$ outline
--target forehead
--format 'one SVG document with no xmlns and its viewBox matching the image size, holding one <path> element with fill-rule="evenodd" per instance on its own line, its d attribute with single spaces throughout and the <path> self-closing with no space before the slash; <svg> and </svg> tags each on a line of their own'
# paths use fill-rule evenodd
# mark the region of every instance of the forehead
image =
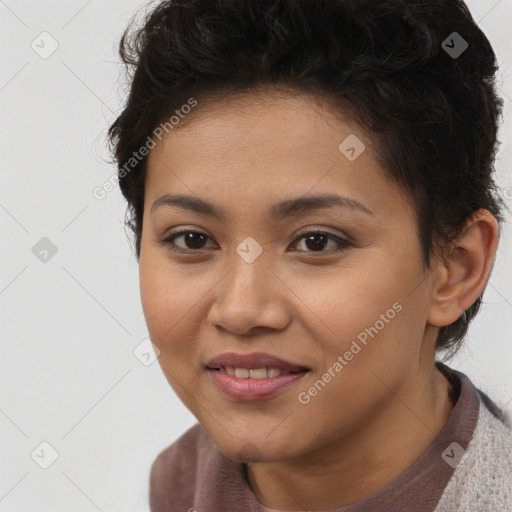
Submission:
<svg viewBox="0 0 512 512">
<path fill-rule="evenodd" d="M 285 92 L 266 87 L 251 93 L 239 94 L 232 97 L 197 99 L 198 104 L 191 112 L 183 116 L 173 130 L 164 135 L 162 144 L 157 141 L 157 147 L 151 153 L 156 154 L 168 144 L 179 145 L 182 139 L 187 139 L 191 136 L 200 138 L 203 145 L 207 144 L 210 151 L 217 147 L 221 154 L 229 151 L 230 141 L 233 148 L 242 148 L 247 151 L 258 144 L 261 149 L 274 150 L 284 152 L 288 149 L 295 149 L 302 142 L 319 144 L 327 149 L 332 146 L 333 141 L 326 137 L 327 131 L 321 127 L 328 126 L 338 133 L 333 142 L 346 131 L 348 133 L 358 133 L 363 137 L 363 129 L 350 120 L 340 109 L 334 110 L 331 105 L 312 95 L 295 91 Z M 205 146 L 197 148 L 200 152 Z M 371 145 L 371 138 L 366 140 Z M 334 150 L 338 149 L 335 143 Z"/>
<path fill-rule="evenodd" d="M 330 105 L 308 95 L 269 92 L 242 96 L 219 102 L 201 104 L 200 99 L 194 111 L 181 127 L 164 135 L 161 141 L 150 151 L 146 184 L 146 199 L 153 202 L 165 194 L 184 193 L 216 198 L 217 202 L 229 204 L 247 202 L 249 198 L 272 198 L 274 202 L 287 197 L 316 193 L 324 195 L 335 192 L 355 200 L 359 198 L 378 206 L 377 210 L 397 206 L 397 202 L 403 201 L 402 192 L 386 178 L 375 157 L 373 140 L 360 126 L 338 111 L 334 113 Z M 383 199 L 387 193 L 388 201 Z"/>
</svg>

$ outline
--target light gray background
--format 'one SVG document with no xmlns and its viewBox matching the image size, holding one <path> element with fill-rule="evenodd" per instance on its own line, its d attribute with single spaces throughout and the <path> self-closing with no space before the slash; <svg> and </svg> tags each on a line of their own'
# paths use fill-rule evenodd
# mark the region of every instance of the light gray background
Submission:
<svg viewBox="0 0 512 512">
<path fill-rule="evenodd" d="M 138 269 L 123 227 L 125 203 L 117 189 L 98 201 L 91 193 L 116 171 L 106 163 L 105 131 L 121 108 L 122 92 L 119 88 L 122 70 L 116 52 L 118 40 L 130 17 L 145 3 L 132 0 L 43 0 L 0 0 L 0 30 L 2 62 L 0 68 L 0 139 L 1 157 L 0 222 L 2 230 L 0 288 L 1 325 L 0 410 L 0 511 L 147 511 L 149 467 L 156 455 L 196 421 L 168 386 L 156 361 L 147 367 L 132 352 L 148 336 L 139 300 Z M 471 330 L 468 344 L 450 364 L 470 376 L 477 385 L 510 409 L 512 397 L 511 347 L 512 315 L 511 224 L 506 222 L 494 271 L 485 296 L 485 304 Z M 468 5 L 495 48 L 500 65 L 500 89 L 506 102 L 504 122 L 499 135 L 503 144 L 497 159 L 500 185 L 512 205 L 512 52 L 511 48 L 512 0 L 471 0 Z M 59 251 L 43 263 L 31 250 L 42 237 L 48 237 Z M 34 39 L 41 52 L 51 50 L 51 40 L 39 34 L 47 30 L 60 46 L 45 60 L 30 47 Z M 47 442 L 58 452 L 58 459 L 46 470 L 39 465 L 51 462 L 51 448 L 40 443 Z"/>
</svg>

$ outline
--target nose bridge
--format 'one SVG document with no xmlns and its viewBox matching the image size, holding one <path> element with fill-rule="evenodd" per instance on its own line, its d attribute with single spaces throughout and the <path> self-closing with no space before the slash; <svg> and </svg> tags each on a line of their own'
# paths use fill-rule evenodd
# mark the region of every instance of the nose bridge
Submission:
<svg viewBox="0 0 512 512">
<path fill-rule="evenodd" d="M 266 302 L 269 301 L 263 297 L 269 290 L 268 285 L 269 275 L 272 275 L 268 267 L 268 255 L 258 243 L 253 239 L 246 239 L 238 245 L 235 252 L 229 259 L 230 270 L 226 276 L 226 281 L 223 291 L 224 298 L 226 298 L 226 294 L 239 303 L 253 304 L 261 299 Z"/>
</svg>

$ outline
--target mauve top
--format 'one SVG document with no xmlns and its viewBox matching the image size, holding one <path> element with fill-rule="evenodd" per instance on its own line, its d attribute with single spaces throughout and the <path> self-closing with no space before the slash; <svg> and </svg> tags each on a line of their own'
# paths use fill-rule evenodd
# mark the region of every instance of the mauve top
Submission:
<svg viewBox="0 0 512 512">
<path fill-rule="evenodd" d="M 277 512 L 262 505 L 252 492 L 246 476 L 246 466 L 224 456 L 201 426 L 197 423 L 171 445 L 159 453 L 152 465 L 150 475 L 150 510 L 154 512 Z M 356 502 L 322 512 L 433 512 L 454 471 L 461 454 L 467 447 L 472 437 L 478 417 L 480 400 L 478 391 L 465 374 L 454 370 L 437 361 L 436 365 L 451 384 L 451 399 L 454 405 L 447 424 L 429 448 L 404 472 L 383 488 Z"/>
</svg>

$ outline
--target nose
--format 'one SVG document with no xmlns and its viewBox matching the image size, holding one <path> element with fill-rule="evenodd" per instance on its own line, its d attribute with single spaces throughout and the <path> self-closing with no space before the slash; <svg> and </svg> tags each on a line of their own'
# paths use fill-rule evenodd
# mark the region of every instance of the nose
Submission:
<svg viewBox="0 0 512 512">
<path fill-rule="evenodd" d="M 263 258 L 258 258 L 250 264 L 235 254 L 232 266 L 213 290 L 214 298 L 208 314 L 208 320 L 214 326 L 239 336 L 254 336 L 255 332 L 268 331 L 282 331 L 289 325 L 291 317 L 290 305 L 287 298 L 291 292 L 283 282 L 269 266 L 267 261 Z"/>
</svg>

